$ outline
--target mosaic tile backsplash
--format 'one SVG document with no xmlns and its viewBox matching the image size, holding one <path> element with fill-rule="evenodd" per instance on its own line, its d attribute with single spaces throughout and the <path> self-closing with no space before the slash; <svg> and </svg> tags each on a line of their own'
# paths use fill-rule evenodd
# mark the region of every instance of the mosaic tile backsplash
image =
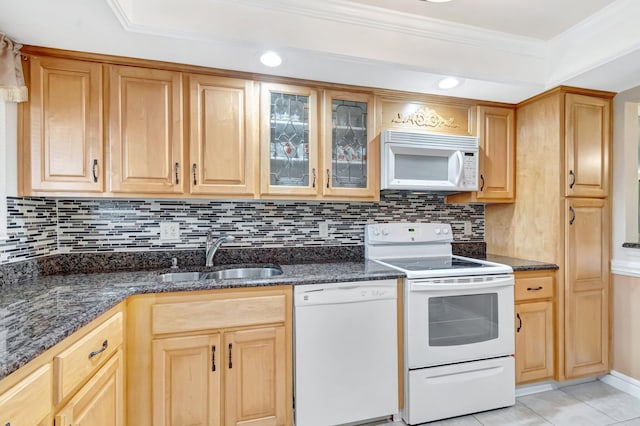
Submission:
<svg viewBox="0 0 640 426">
<path fill-rule="evenodd" d="M 161 200 L 79 199 L 46 199 L 18 198 L 9 200 L 9 222 L 16 232 L 10 239 L 11 244 L 0 245 L 1 264 L 38 256 L 56 253 L 191 249 L 204 249 L 207 230 L 214 229 L 217 234 L 227 233 L 236 237 L 235 242 L 224 244 L 228 248 L 291 247 L 363 245 L 363 228 L 366 223 L 399 221 L 406 222 L 444 222 L 452 224 L 455 241 L 484 241 L 484 207 L 480 205 L 446 205 L 442 195 L 401 192 L 384 192 L 379 203 L 349 202 Z M 178 223 L 180 230 L 180 239 L 176 241 L 160 241 L 160 222 Z M 322 222 L 328 222 L 329 234 L 327 238 L 319 238 L 318 226 Z M 472 234 L 464 235 L 465 222 L 470 222 Z"/>
<path fill-rule="evenodd" d="M 57 217 L 56 200 L 40 198 L 25 198 L 7 197 L 7 231 L 8 237 L 0 240 L 0 264 L 13 261 L 30 259 L 55 253 L 57 249 Z"/>
</svg>

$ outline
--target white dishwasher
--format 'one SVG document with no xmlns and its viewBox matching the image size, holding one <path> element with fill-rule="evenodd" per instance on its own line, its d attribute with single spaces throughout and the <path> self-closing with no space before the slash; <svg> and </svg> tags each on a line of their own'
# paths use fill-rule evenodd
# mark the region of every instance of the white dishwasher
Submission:
<svg viewBox="0 0 640 426">
<path fill-rule="evenodd" d="M 381 280 L 346 283 L 303 285 L 294 287 L 295 321 L 295 416 L 297 426 L 321 426 L 338 425 L 398 414 L 397 303 L 397 280 Z"/>
</svg>

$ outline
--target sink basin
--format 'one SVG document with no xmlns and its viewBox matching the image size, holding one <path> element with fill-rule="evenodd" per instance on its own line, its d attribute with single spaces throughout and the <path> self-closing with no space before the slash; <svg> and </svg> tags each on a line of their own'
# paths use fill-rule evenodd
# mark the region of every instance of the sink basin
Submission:
<svg viewBox="0 0 640 426">
<path fill-rule="evenodd" d="M 196 281 L 204 278 L 207 273 L 195 272 L 178 272 L 174 273 L 167 273 L 160 275 L 161 281 L 166 282 L 191 281 Z"/>
<path fill-rule="evenodd" d="M 241 268 L 233 268 L 207 273 L 205 279 L 249 279 L 264 278 L 272 276 L 280 275 L 283 273 L 281 269 L 276 267 L 243 267 Z"/>
<path fill-rule="evenodd" d="M 159 276 L 160 280 L 164 282 L 195 281 L 199 280 L 212 279 L 218 280 L 227 279 L 251 279 L 264 278 L 279 275 L 283 273 L 279 267 L 269 266 L 263 267 L 246 267 L 232 268 L 211 272 L 182 272 L 166 273 Z"/>
</svg>

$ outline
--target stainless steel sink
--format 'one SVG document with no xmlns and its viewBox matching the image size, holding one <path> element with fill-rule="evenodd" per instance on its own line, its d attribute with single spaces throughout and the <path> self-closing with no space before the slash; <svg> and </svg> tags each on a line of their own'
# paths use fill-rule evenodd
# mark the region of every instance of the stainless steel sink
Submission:
<svg viewBox="0 0 640 426">
<path fill-rule="evenodd" d="M 203 277 L 207 273 L 197 272 L 176 272 L 174 273 L 166 273 L 159 276 L 162 282 L 167 282 L 190 281 L 196 281 L 204 278 Z"/>
<path fill-rule="evenodd" d="M 243 267 L 241 268 L 233 268 L 207 273 L 205 279 L 251 279 L 264 278 L 283 274 L 282 269 L 275 267 Z"/>
<path fill-rule="evenodd" d="M 263 278 L 280 275 L 283 273 L 279 267 L 269 266 L 263 267 L 246 267 L 232 268 L 211 272 L 184 272 L 166 273 L 159 276 L 160 280 L 164 282 L 195 281 L 209 279 L 219 280 L 226 279 L 254 279 Z"/>
</svg>

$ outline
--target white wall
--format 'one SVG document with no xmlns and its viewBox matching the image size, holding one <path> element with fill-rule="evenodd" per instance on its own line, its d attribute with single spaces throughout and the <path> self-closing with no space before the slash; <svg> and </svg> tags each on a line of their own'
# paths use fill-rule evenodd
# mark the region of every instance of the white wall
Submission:
<svg viewBox="0 0 640 426">
<path fill-rule="evenodd" d="M 624 242 L 638 242 L 638 103 L 640 103 L 640 86 L 620 93 L 614 99 L 614 118 L 613 167 L 612 222 L 612 273 L 640 277 L 640 249 L 625 248 L 621 247 Z"/>
<path fill-rule="evenodd" d="M 6 235 L 6 216 L 7 212 L 6 203 L 6 196 L 17 196 L 17 105 L 14 103 L 6 103 L 0 100 L 0 239 Z"/>
</svg>

